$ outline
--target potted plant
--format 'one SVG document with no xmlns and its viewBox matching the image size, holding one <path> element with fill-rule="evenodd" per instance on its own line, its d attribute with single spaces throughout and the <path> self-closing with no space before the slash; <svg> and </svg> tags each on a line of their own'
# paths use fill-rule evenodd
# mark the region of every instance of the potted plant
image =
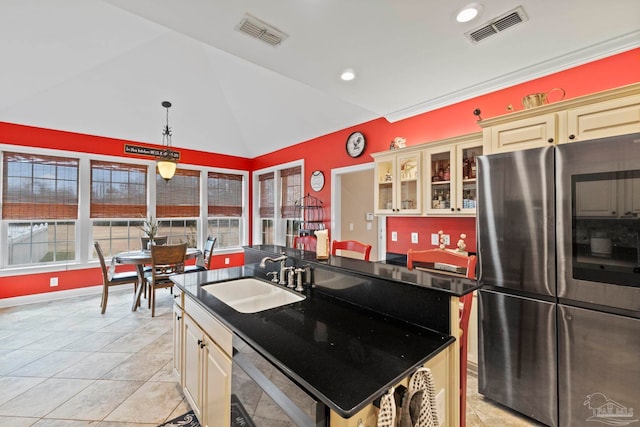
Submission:
<svg viewBox="0 0 640 427">
<path fill-rule="evenodd" d="M 159 227 L 158 221 L 155 217 L 151 215 L 146 217 L 143 222 L 142 230 L 149 239 L 147 246 L 148 250 L 154 244 L 154 240 L 157 235 Z"/>
</svg>

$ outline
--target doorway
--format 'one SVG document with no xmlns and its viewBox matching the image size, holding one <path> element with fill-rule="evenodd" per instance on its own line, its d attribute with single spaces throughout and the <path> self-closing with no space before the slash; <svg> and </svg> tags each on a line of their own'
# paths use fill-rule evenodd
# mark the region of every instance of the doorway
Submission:
<svg viewBox="0 0 640 427">
<path fill-rule="evenodd" d="M 332 169 L 332 184 L 331 219 L 332 240 L 355 240 L 372 245 L 370 261 L 377 261 L 385 258 L 383 253 L 379 251 L 384 245 L 384 238 L 381 242 L 381 236 L 385 236 L 384 229 L 384 217 L 380 219 L 373 214 L 374 210 L 373 176 L 374 172 L 374 163 Z"/>
</svg>

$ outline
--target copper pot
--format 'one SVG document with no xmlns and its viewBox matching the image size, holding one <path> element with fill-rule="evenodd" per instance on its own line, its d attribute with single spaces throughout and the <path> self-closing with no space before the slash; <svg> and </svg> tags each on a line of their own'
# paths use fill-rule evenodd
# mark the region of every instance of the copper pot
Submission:
<svg viewBox="0 0 640 427">
<path fill-rule="evenodd" d="M 559 100 L 563 99 L 565 95 L 564 89 L 560 88 L 555 88 L 546 93 L 536 93 L 527 95 L 522 98 L 522 104 L 526 110 L 527 109 L 537 107 L 548 103 L 548 95 L 555 91 L 561 91 L 562 94 Z"/>
</svg>

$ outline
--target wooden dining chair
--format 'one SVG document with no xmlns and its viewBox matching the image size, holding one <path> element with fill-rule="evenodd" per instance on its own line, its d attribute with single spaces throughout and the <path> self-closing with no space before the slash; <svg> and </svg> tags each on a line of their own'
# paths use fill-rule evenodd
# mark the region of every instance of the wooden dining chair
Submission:
<svg viewBox="0 0 640 427">
<path fill-rule="evenodd" d="M 154 239 L 154 243 L 157 245 L 166 245 L 168 242 L 168 236 L 156 236 Z M 150 239 L 149 237 L 141 237 L 141 248 L 142 250 L 146 250 L 148 248 L 148 244 Z"/>
<path fill-rule="evenodd" d="M 315 236 L 309 235 L 304 236 L 295 236 L 293 242 L 293 248 L 298 249 L 309 251 L 316 251 L 317 239 Z"/>
<path fill-rule="evenodd" d="M 151 251 L 152 267 L 150 272 L 145 273 L 145 279 L 149 288 L 149 292 L 148 305 L 151 310 L 151 316 L 155 317 L 156 289 L 161 288 L 173 288 L 173 283 L 170 278 L 173 275 L 183 273 L 186 254 L 187 243 L 175 245 L 155 245 L 151 246 Z"/>
<path fill-rule="evenodd" d="M 204 261 L 200 264 L 197 263 L 194 265 L 185 266 L 185 273 L 191 272 L 204 271 L 211 269 L 212 252 L 216 242 L 218 238 L 209 236 L 206 241 L 204 247 L 202 260 Z"/>
<path fill-rule="evenodd" d="M 359 242 L 360 241 L 351 240 L 339 241 L 335 240 L 332 242 L 331 253 L 333 255 L 337 255 L 337 250 L 356 252 L 362 254 L 364 260 L 369 261 L 370 254 L 372 247 L 372 245 Z"/>
<path fill-rule="evenodd" d="M 433 263 L 440 263 L 465 268 L 465 276 L 471 279 L 475 279 L 477 258 L 475 255 L 470 255 L 447 249 L 441 249 L 437 248 L 426 250 L 409 250 L 407 253 L 407 268 L 414 269 L 416 263 L 425 263 L 431 268 Z M 466 401 L 467 379 L 468 337 L 468 328 L 473 298 L 473 293 L 469 293 L 459 298 L 459 327 L 460 331 L 459 336 L 460 358 L 460 426 L 465 427 L 466 423 Z"/>
<path fill-rule="evenodd" d="M 131 271 L 115 272 L 115 264 L 112 263 L 110 268 L 107 267 L 102 249 L 99 243 L 95 240 L 94 244 L 94 248 L 98 256 L 101 266 L 103 281 L 103 285 L 101 303 L 101 312 L 103 315 L 106 311 L 108 298 L 109 288 L 113 286 L 132 284 L 134 285 L 134 296 L 136 295 L 137 287 L 139 283 L 139 278 L 136 271 Z"/>
</svg>

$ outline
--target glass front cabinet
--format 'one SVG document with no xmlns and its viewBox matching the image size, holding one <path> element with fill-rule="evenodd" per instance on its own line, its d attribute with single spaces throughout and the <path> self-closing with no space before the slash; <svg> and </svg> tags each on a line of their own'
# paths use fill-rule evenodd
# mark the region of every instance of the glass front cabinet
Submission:
<svg viewBox="0 0 640 427">
<path fill-rule="evenodd" d="M 423 151 L 425 175 L 425 213 L 439 215 L 476 215 L 477 187 L 476 181 L 477 175 L 477 156 L 483 155 L 483 144 L 481 135 L 475 136 L 471 138 L 462 138 L 458 141 L 454 140 L 447 140 L 447 143 L 438 144 L 432 148 L 427 148 Z"/>
<path fill-rule="evenodd" d="M 421 151 L 402 152 L 387 152 L 373 155 L 375 160 L 374 183 L 375 194 L 374 192 L 375 213 L 381 215 L 418 215 L 422 213 L 421 165 Z"/>
</svg>

